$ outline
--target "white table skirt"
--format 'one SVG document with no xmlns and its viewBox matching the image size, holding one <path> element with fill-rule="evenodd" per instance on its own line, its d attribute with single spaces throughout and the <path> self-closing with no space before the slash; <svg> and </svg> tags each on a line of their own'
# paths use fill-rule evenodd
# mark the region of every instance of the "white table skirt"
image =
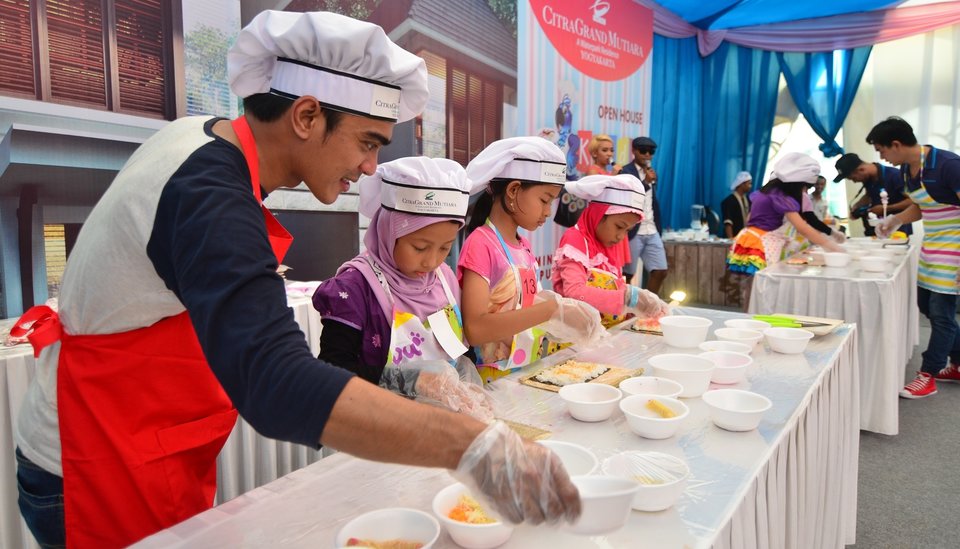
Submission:
<svg viewBox="0 0 960 549">
<path fill-rule="evenodd" d="M 860 344 L 859 350 L 860 380 L 860 429 L 895 436 L 899 428 L 898 421 L 899 391 L 903 385 L 906 367 L 919 340 L 919 314 L 916 303 L 916 281 L 918 246 L 911 246 L 911 251 L 883 273 L 865 273 L 860 271 L 856 259 L 848 268 L 833 268 L 794 266 L 781 263 L 760 271 L 754 278 L 749 309 L 752 314 L 784 313 L 841 319 L 858 325 Z"/>
<path fill-rule="evenodd" d="M 0 348 L 0 435 L 3 445 L 0 455 L 0 548 L 36 548 L 34 540 L 20 517 L 17 499 L 16 468 L 13 433 L 19 409 L 35 370 L 35 361 L 29 344 L 10 348 Z M 228 439 L 218 458 L 218 479 L 217 502 L 227 501 L 245 492 L 272 481 L 320 459 L 320 452 L 303 446 L 261 437 L 241 418 Z M 322 327 L 319 313 L 312 306 L 311 298 L 304 294 L 290 295 L 287 300 L 315 356 L 319 351 L 319 340 Z M 0 333 L 6 334 L 14 320 L 0 321 Z"/>
<path fill-rule="evenodd" d="M 705 404 L 698 398 L 685 400 L 691 411 L 676 437 L 661 441 L 644 440 L 630 432 L 619 410 L 609 421 L 588 424 L 573 420 L 556 394 L 518 384 L 516 374 L 493 383 L 491 391 L 498 415 L 552 431 L 552 439 L 576 442 L 589 448 L 601 459 L 623 450 L 657 450 L 684 457 L 693 473 L 684 497 L 671 509 L 657 513 L 633 512 L 626 527 L 611 535 L 586 538 L 566 534 L 554 527 L 519 526 L 503 548 L 703 548 L 707 547 L 758 548 L 838 547 L 855 542 L 859 430 L 857 331 L 847 324 L 833 334 L 813 340 L 803 355 L 779 355 L 762 348 L 754 353 L 755 362 L 738 388 L 747 388 L 770 397 L 774 404 L 757 430 L 740 434 L 721 430 L 710 422 Z M 434 494 L 453 481 L 446 471 L 376 463 L 338 453 L 143 540 L 137 547 L 331 547 L 337 530 L 354 516 L 379 508 L 401 506 L 430 511 Z M 648 356 L 677 350 L 666 346 L 659 337 L 620 331 L 605 345 L 578 354 L 579 358 L 629 367 L 645 366 Z M 714 329 L 733 314 L 714 311 L 695 311 L 715 320 Z M 550 357 L 535 367 L 564 360 L 577 352 L 574 348 Z M 456 547 L 445 532 L 434 547 Z"/>
</svg>

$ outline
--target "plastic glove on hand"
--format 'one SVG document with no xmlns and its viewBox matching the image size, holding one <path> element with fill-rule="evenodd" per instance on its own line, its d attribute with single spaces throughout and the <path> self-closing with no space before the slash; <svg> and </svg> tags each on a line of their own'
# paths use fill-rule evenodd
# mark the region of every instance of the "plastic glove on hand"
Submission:
<svg viewBox="0 0 960 549">
<path fill-rule="evenodd" d="M 385 368 L 380 381 L 380 386 L 399 394 L 411 397 L 420 402 L 438 405 L 453 411 L 467 414 L 481 421 L 488 422 L 493 419 L 492 401 L 481 386 L 461 380 L 461 376 L 455 368 L 445 361 L 437 360 L 407 363 L 399 367 L 391 366 Z"/>
<path fill-rule="evenodd" d="M 837 230 L 832 230 L 831 234 L 829 235 L 834 241 L 838 243 L 842 243 L 846 242 L 847 238 L 844 232 Z"/>
<path fill-rule="evenodd" d="M 557 296 L 551 292 L 559 305 L 551 318 L 541 325 L 542 329 L 552 336 L 555 340 L 577 344 L 592 344 L 607 335 L 605 328 L 601 324 L 599 312 L 592 306 L 582 301 Z"/>
<path fill-rule="evenodd" d="M 647 318 L 658 319 L 669 314 L 670 310 L 669 305 L 652 292 L 632 286 L 631 285 L 629 294 L 636 294 L 634 299 L 633 295 L 629 299 L 632 304 L 628 304 L 628 309 L 634 312 L 638 317 Z"/>
<path fill-rule="evenodd" d="M 893 214 L 882 219 L 880 223 L 875 228 L 876 234 L 878 238 L 889 238 L 891 234 L 897 230 L 902 226 L 902 222 Z"/>
<path fill-rule="evenodd" d="M 838 244 L 834 240 L 828 239 L 821 244 L 821 247 L 827 252 L 844 252 L 845 250 Z"/>
<path fill-rule="evenodd" d="M 473 494 L 489 502 L 499 515 L 511 523 L 527 522 L 533 524 L 545 522 L 553 524 L 562 520 L 573 522 L 581 513 L 580 497 L 558 457 L 545 447 L 524 440 L 501 421 L 490 425 L 475 439 L 464 453 L 453 476 L 472 489 Z"/>
</svg>

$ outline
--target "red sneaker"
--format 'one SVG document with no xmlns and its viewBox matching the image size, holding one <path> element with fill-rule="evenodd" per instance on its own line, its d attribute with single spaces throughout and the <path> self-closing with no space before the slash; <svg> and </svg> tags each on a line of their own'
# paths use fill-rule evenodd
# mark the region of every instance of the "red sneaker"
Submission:
<svg viewBox="0 0 960 549">
<path fill-rule="evenodd" d="M 951 363 L 948 366 L 942 369 L 934 376 L 936 380 L 951 383 L 960 383 L 960 368 L 957 364 Z"/>
<path fill-rule="evenodd" d="M 904 387 L 900 392 L 900 397 L 911 399 L 917 399 L 927 397 L 937 393 L 935 378 L 931 374 L 924 372 L 918 372 L 916 378 Z"/>
</svg>

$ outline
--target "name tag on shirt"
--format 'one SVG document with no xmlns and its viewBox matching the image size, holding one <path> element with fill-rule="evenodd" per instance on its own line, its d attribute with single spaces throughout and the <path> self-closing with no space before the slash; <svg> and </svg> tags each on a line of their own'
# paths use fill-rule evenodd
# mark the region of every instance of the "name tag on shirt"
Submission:
<svg viewBox="0 0 960 549">
<path fill-rule="evenodd" d="M 468 349 L 463 344 L 461 340 L 455 333 L 451 325 L 451 320 L 447 313 L 446 307 L 428 316 L 427 319 L 431 330 L 436 340 L 451 359 L 456 359 L 466 353 Z"/>
</svg>

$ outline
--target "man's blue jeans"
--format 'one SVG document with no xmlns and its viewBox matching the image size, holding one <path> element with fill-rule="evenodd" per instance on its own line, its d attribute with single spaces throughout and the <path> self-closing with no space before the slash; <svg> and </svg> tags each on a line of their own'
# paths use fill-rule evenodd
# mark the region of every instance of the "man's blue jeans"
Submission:
<svg viewBox="0 0 960 549">
<path fill-rule="evenodd" d="M 41 547 L 48 548 L 62 548 L 66 546 L 64 519 L 64 502 L 62 478 L 46 471 L 27 459 L 17 447 L 15 453 L 17 462 L 18 500 L 20 511 L 27 525 Z"/>
<path fill-rule="evenodd" d="M 931 326 L 931 334 L 927 349 L 922 354 L 922 362 L 921 371 L 934 375 L 947 366 L 948 357 L 951 362 L 960 364 L 960 327 L 956 321 L 958 295 L 937 293 L 927 289 L 918 287 L 918 309 L 929 319 Z"/>
</svg>

